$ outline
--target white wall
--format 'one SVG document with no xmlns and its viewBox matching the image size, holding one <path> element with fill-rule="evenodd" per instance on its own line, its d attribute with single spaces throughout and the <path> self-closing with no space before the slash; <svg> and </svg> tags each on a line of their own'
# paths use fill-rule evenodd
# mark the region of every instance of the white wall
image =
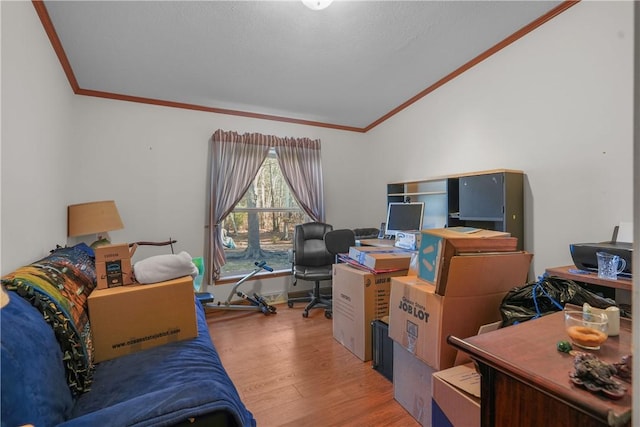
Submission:
<svg viewBox="0 0 640 427">
<path fill-rule="evenodd" d="M 126 229 L 111 233 L 113 240 L 162 240 L 171 236 L 179 240 L 179 246 L 187 249 L 194 256 L 201 255 L 204 250 L 205 202 L 207 175 L 208 138 L 218 128 L 242 132 L 259 132 L 284 136 L 320 138 L 323 144 L 323 163 L 325 170 L 326 195 L 338 193 L 342 184 L 333 172 L 336 159 L 341 158 L 349 162 L 349 152 L 365 146 L 363 135 L 311 127 L 125 102 L 87 97 L 77 97 L 74 107 L 74 128 L 72 138 L 76 148 L 77 168 L 86 179 L 78 186 L 76 194 L 77 202 L 106 198 L 116 200 Z M 344 214 L 341 207 L 327 201 L 327 221 L 349 225 L 349 216 Z"/>
<path fill-rule="evenodd" d="M 106 199 L 115 199 L 126 229 L 110 232 L 113 242 L 177 239 L 176 250 L 185 250 L 196 257 L 204 253 L 205 198 L 208 139 L 217 128 L 241 132 L 259 132 L 281 136 L 318 138 L 322 141 L 327 221 L 338 227 L 375 226 L 378 218 L 371 222 L 363 215 L 352 214 L 359 210 L 359 200 L 347 190 L 347 185 L 365 177 L 350 178 L 352 170 L 358 169 L 357 156 L 367 149 L 366 135 L 328 129 L 73 95 L 69 84 L 30 2 L 2 2 L 2 251 L 1 274 L 46 255 L 57 244 L 66 244 L 66 208 L 67 204 Z M 281 278 L 254 284 L 256 290 L 277 294 L 285 291 L 291 280 Z M 167 248 L 138 248 L 134 260 L 160 253 L 167 253 Z M 228 293 L 224 287 L 216 287 L 215 294 L 224 298 Z M 70 239 L 69 244 L 77 243 L 78 239 Z"/>
<path fill-rule="evenodd" d="M 48 254 L 57 244 L 64 245 L 66 241 L 66 207 L 75 192 L 75 180 L 70 179 L 75 160 L 68 135 L 71 128 L 73 94 L 31 2 L 1 2 L 2 13 L 1 32 L 2 78 L 1 82 L 2 124 L 1 195 L 2 201 L 1 224 L 2 233 L 0 269 L 3 274 L 29 261 L 33 261 Z"/>
<path fill-rule="evenodd" d="M 31 3 L 2 1 L 2 274 L 33 260 L 66 239 L 66 206 L 71 203 L 108 198 L 116 199 L 126 228 L 111 234 L 114 241 L 178 239 L 177 248 L 197 256 L 203 252 L 207 140 L 216 129 L 266 133 L 285 136 L 320 138 L 323 143 L 327 220 L 338 227 L 378 226 L 385 214 L 385 187 L 387 182 L 494 168 L 522 169 L 527 175 L 527 249 L 535 253 L 535 272 L 539 274 L 548 266 L 570 264 L 569 242 L 607 240 L 615 223 L 632 220 L 631 108 L 633 23 L 630 2 L 582 2 L 442 87 L 365 135 L 348 132 L 73 95 Z M 266 287 L 281 289 L 288 281 L 279 280 Z M 150 249 L 146 248 L 137 255 L 148 257 Z"/>
<path fill-rule="evenodd" d="M 367 134 L 377 159 L 396 159 L 384 177 L 379 176 L 374 185 L 382 189 L 385 181 L 394 181 L 497 168 L 520 169 L 526 173 L 525 239 L 526 249 L 534 254 L 534 273 L 539 276 L 547 267 L 571 264 L 569 243 L 605 241 L 609 239 L 615 225 L 622 221 L 632 221 L 633 179 L 632 151 L 633 23 L 633 2 L 597 2 L 583 1 L 432 93 Z"/>
<path fill-rule="evenodd" d="M 115 199 L 126 229 L 111 232 L 112 241 L 166 240 L 170 237 L 177 239 L 176 250 L 185 250 L 193 256 L 204 255 L 205 234 L 208 139 L 217 128 L 241 132 L 257 132 L 285 136 L 318 138 L 322 140 L 325 192 L 328 196 L 344 191 L 342 176 L 334 173 L 336 159 L 350 163 L 350 153 L 357 152 L 366 145 L 363 135 L 346 132 L 237 117 L 87 97 L 77 97 L 74 103 L 74 125 L 72 138 L 76 152 L 76 171 L 84 180 L 77 185 L 74 202 L 107 199 Z M 344 209 L 343 203 L 335 204 L 329 196 L 327 203 L 327 222 L 347 227 L 358 225 L 357 216 L 349 216 L 351 209 Z M 254 283 L 254 290 L 264 293 L 282 294 L 291 280 L 279 279 L 270 284 Z M 166 248 L 146 247 L 139 247 L 133 261 L 160 253 L 168 253 Z M 227 290 L 216 285 L 215 294 L 225 298 L 228 294 Z"/>
</svg>

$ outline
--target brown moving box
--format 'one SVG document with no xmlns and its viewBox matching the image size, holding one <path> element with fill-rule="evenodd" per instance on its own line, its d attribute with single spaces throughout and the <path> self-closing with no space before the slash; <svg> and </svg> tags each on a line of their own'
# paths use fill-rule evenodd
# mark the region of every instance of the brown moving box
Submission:
<svg viewBox="0 0 640 427">
<path fill-rule="evenodd" d="M 444 370 L 435 372 L 432 379 L 432 397 L 434 402 L 438 405 L 449 421 L 453 426 L 476 427 L 480 427 L 480 376 L 476 371 L 473 364 L 469 363 Z"/>
<path fill-rule="evenodd" d="M 370 253 L 393 253 L 402 252 L 405 250 L 392 246 L 351 246 L 349 249 L 348 257 L 362 264 L 365 256 Z"/>
<path fill-rule="evenodd" d="M 136 250 L 136 246 L 132 246 L 131 250 L 126 242 L 121 244 L 112 244 L 97 247 L 94 251 L 95 255 L 96 278 L 97 282 L 96 289 L 103 289 L 131 284 L 133 281 L 131 258 Z"/>
<path fill-rule="evenodd" d="M 393 381 L 394 399 L 405 409 L 410 413 L 415 420 L 419 422 L 422 427 L 431 427 L 432 423 L 431 409 L 432 407 L 432 379 L 433 375 L 436 370 L 417 358 L 394 340 L 393 345 Z"/>
<path fill-rule="evenodd" d="M 457 359 L 454 367 L 440 371 L 436 370 L 409 352 L 397 342 L 393 341 L 393 375 L 394 397 L 422 426 L 432 426 L 433 401 L 437 403 L 440 408 L 454 427 L 472 427 L 480 425 L 480 379 L 471 362 L 459 363 Z M 492 325 L 484 325 L 480 332 L 485 328 Z"/>
<path fill-rule="evenodd" d="M 363 265 L 375 270 L 386 270 L 397 269 L 406 270 L 410 268 L 411 260 L 411 253 L 407 252 L 401 253 L 369 253 L 365 255 Z"/>
<path fill-rule="evenodd" d="M 448 280 L 449 264 L 453 256 L 468 253 L 491 252 L 512 252 L 517 250 L 517 239 L 512 237 L 506 232 L 478 229 L 467 227 L 454 227 L 439 229 L 426 229 L 422 231 L 420 247 L 418 258 L 419 263 L 418 276 L 422 279 L 436 286 L 436 294 L 444 295 Z"/>
<path fill-rule="evenodd" d="M 415 276 L 395 277 L 391 279 L 389 336 L 427 364 L 438 370 L 449 368 L 454 365 L 457 351 L 445 341 L 450 334 L 463 338 L 475 336 L 480 326 L 501 320 L 499 308 L 503 298 L 511 288 L 525 284 L 532 256 L 524 251 L 515 253 L 462 255 L 452 257 L 448 270 L 448 282 L 445 295 L 437 295 L 435 286 Z"/>
<path fill-rule="evenodd" d="M 404 249 L 391 246 L 350 246 L 348 257 L 353 260 L 374 270 L 397 269 L 409 269 L 411 264 L 412 258 L 416 252 L 411 252 Z"/>
<path fill-rule="evenodd" d="M 88 299 L 89 317 L 93 338 L 95 363 L 176 341 L 197 337 L 197 328 L 193 282 L 190 276 L 154 284 L 125 286 L 93 290 Z"/>
<path fill-rule="evenodd" d="M 358 269 L 347 264 L 335 264 L 333 269 L 332 292 L 332 304 L 333 334 L 334 338 L 362 360 L 367 361 L 372 360 L 371 327 L 371 322 L 388 315 L 389 311 L 390 282 L 392 277 L 406 275 L 408 270 L 377 274 Z"/>
</svg>

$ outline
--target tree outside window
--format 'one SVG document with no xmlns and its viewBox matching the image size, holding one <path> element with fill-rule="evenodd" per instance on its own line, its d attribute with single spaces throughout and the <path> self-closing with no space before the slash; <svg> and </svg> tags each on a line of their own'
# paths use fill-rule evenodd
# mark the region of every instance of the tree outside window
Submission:
<svg viewBox="0 0 640 427">
<path fill-rule="evenodd" d="M 311 221 L 299 206 L 292 194 L 283 176 L 276 157 L 275 151 L 271 149 L 254 180 L 247 191 L 231 213 L 223 222 L 222 228 L 224 249 L 227 262 L 221 269 L 221 277 L 242 276 L 253 270 L 255 261 L 264 261 L 275 270 L 290 270 L 291 266 L 288 253 L 292 246 L 293 231 L 296 225 Z"/>
</svg>

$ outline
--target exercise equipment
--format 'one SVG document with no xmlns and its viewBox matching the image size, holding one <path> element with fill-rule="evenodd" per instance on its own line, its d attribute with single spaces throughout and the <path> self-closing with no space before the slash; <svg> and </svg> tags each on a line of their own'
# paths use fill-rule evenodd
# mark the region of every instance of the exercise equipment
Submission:
<svg viewBox="0 0 640 427">
<path fill-rule="evenodd" d="M 254 292 L 252 296 L 246 294 L 238 289 L 242 284 L 263 270 L 272 272 L 273 268 L 269 267 L 265 261 L 257 262 L 256 260 L 254 270 L 243 277 L 234 285 L 229 295 L 225 301 L 221 301 L 213 302 L 213 298 L 204 304 L 205 309 L 220 310 L 230 310 L 259 311 L 266 315 L 272 314 L 276 314 L 276 307 L 270 304 L 261 296 Z M 231 301 L 234 296 L 240 297 L 250 304 L 232 304 Z"/>
</svg>

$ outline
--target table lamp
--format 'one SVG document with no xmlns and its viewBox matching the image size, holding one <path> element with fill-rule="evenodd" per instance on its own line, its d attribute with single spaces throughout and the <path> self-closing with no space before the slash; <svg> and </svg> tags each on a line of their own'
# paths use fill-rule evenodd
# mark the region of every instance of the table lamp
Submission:
<svg viewBox="0 0 640 427">
<path fill-rule="evenodd" d="M 96 234 L 98 239 L 90 245 L 93 248 L 111 243 L 107 232 L 124 228 L 114 200 L 109 200 L 70 205 L 68 207 L 68 236 L 71 237 Z"/>
</svg>

